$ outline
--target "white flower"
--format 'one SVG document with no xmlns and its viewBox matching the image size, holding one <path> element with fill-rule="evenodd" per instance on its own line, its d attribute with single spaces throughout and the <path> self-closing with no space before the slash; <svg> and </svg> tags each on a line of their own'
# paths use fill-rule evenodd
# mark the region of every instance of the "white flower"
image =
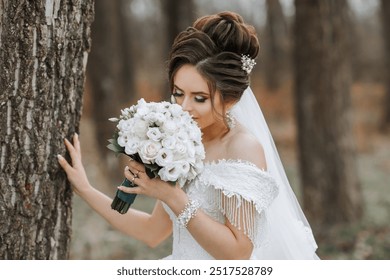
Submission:
<svg viewBox="0 0 390 280">
<path fill-rule="evenodd" d="M 118 130 L 122 132 L 127 132 L 131 131 L 133 124 L 133 119 L 129 119 L 127 120 L 120 120 L 117 126 Z"/>
<path fill-rule="evenodd" d="M 176 134 L 176 136 L 178 140 L 178 142 L 185 143 L 185 142 L 189 141 L 189 139 L 188 135 L 185 131 L 185 129 L 183 126 Z"/>
<path fill-rule="evenodd" d="M 181 115 L 183 111 L 182 107 L 180 105 L 176 104 L 171 104 L 171 107 L 170 105 L 169 110 L 173 117 L 177 117 Z"/>
<path fill-rule="evenodd" d="M 204 159 L 205 158 L 205 154 L 204 147 L 203 145 L 195 145 L 195 153 L 200 159 Z"/>
<path fill-rule="evenodd" d="M 183 174 L 187 174 L 190 170 L 190 164 L 188 162 L 184 161 L 180 161 L 179 163 L 181 168 L 181 173 Z"/>
<path fill-rule="evenodd" d="M 139 144 L 138 141 L 137 141 L 133 139 L 128 139 L 125 146 L 125 153 L 129 155 L 132 155 L 138 152 L 138 148 Z"/>
<path fill-rule="evenodd" d="M 157 127 L 151 127 L 153 128 L 149 128 L 146 134 L 148 137 L 150 139 L 157 142 L 158 141 L 160 141 L 162 137 L 162 133 L 161 133 L 159 128 Z"/>
<path fill-rule="evenodd" d="M 173 136 L 168 136 L 163 139 L 162 140 L 162 146 L 165 148 L 172 150 L 175 148 L 176 140 L 177 139 Z"/>
<path fill-rule="evenodd" d="M 143 142 L 142 143 L 142 147 L 139 154 L 143 162 L 149 164 L 154 162 L 161 148 L 161 144 L 158 142 L 148 140 Z"/>
<path fill-rule="evenodd" d="M 174 121 L 170 120 L 166 120 L 163 124 L 163 127 L 162 128 L 166 133 L 171 134 L 175 133 L 177 131 L 178 127 L 176 123 Z"/>
<path fill-rule="evenodd" d="M 125 148 L 125 154 L 132 155 L 138 153 L 143 163 L 157 165 L 158 169 L 158 175 L 163 180 L 177 182 L 182 186 L 188 180 L 192 180 L 202 171 L 205 154 L 202 142 L 202 135 L 199 128 L 188 112 L 183 111 L 180 105 L 164 102 L 151 102 L 147 103 L 144 99 L 140 99 L 136 105 L 121 110 L 121 114 L 119 119 L 112 119 L 112 121 L 118 121 L 117 128 L 118 139 L 114 139 L 118 145 Z"/>
<path fill-rule="evenodd" d="M 187 145 L 181 141 L 177 141 L 176 145 L 175 146 L 175 153 L 177 153 L 181 155 L 183 155 L 187 153 Z"/>
<path fill-rule="evenodd" d="M 159 170 L 158 174 L 161 179 L 165 181 L 169 181 L 173 182 L 177 181 L 180 174 L 181 169 L 178 165 L 173 163 L 169 163 L 168 165 L 163 168 Z"/>
<path fill-rule="evenodd" d="M 148 123 L 145 121 L 141 119 L 136 119 L 135 118 L 134 123 L 132 130 L 135 136 L 139 137 L 141 139 L 146 139 L 147 137 L 147 135 L 146 134 L 149 128 Z"/>
<path fill-rule="evenodd" d="M 145 121 L 146 121 L 150 124 L 152 124 L 157 121 L 156 112 L 151 111 L 151 112 L 143 117 Z"/>
<path fill-rule="evenodd" d="M 157 155 L 156 160 L 155 158 L 155 163 L 160 166 L 163 167 L 167 165 L 168 163 L 172 162 L 173 158 L 173 154 L 172 151 L 165 148 L 161 148 Z"/>
<path fill-rule="evenodd" d="M 121 147 L 125 147 L 126 144 L 128 140 L 128 135 L 126 134 L 121 134 L 117 139 L 118 146 L 119 144 Z"/>
<path fill-rule="evenodd" d="M 200 129 L 197 129 L 197 127 L 193 127 L 193 128 L 188 130 L 189 135 L 190 139 L 196 142 L 197 143 L 201 143 L 201 133 Z"/>
</svg>

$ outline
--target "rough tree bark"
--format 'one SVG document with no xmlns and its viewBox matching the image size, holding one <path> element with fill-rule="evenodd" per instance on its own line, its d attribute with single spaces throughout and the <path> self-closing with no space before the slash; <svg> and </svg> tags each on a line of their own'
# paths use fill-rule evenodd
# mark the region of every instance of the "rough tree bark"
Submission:
<svg viewBox="0 0 390 280">
<path fill-rule="evenodd" d="M 305 208 L 309 219 L 314 225 L 328 225 L 358 221 L 362 215 L 362 197 L 355 164 L 355 148 L 352 132 L 350 89 L 351 83 L 351 74 L 349 52 L 349 29 L 348 8 L 346 0 L 295 0 L 296 11 L 295 32 L 295 79 L 296 107 L 298 126 L 298 137 L 301 175 Z"/>
<path fill-rule="evenodd" d="M 0 78 L 0 132 L 0 171 L 0 259 L 68 259 L 71 230 L 71 190 L 64 173 L 58 165 L 56 155 L 65 153 L 63 139 L 78 131 L 81 112 L 83 87 L 88 53 L 90 46 L 90 25 L 93 19 L 93 0 L 49 0 L 45 1 L 4 0 L 0 2 L 0 63 L 1 67 Z"/>
<path fill-rule="evenodd" d="M 385 87 L 385 101 L 383 104 L 384 108 L 383 128 L 390 128 L 390 1 L 386 0 L 381 0 L 381 6 L 382 26 L 385 45 L 385 58 L 386 70 L 384 75 Z"/>
</svg>

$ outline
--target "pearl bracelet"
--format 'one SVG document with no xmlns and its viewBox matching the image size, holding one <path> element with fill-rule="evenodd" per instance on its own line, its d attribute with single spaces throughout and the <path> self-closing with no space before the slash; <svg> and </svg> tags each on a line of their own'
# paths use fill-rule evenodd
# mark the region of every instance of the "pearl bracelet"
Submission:
<svg viewBox="0 0 390 280">
<path fill-rule="evenodd" d="M 178 216 L 177 219 L 178 224 L 183 228 L 186 228 L 190 220 L 196 216 L 197 211 L 200 206 L 199 202 L 197 201 L 189 200 L 189 201 L 185 206 L 185 207 Z"/>
</svg>

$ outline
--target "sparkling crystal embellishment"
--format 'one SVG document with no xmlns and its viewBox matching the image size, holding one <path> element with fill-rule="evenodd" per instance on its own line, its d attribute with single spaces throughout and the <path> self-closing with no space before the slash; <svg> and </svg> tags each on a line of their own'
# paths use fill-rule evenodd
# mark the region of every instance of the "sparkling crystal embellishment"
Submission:
<svg viewBox="0 0 390 280">
<path fill-rule="evenodd" d="M 256 64 L 255 60 L 249 57 L 251 56 L 242 54 L 241 57 L 242 66 L 242 70 L 247 71 L 245 72 L 249 75 L 251 72 L 253 68 Z"/>
</svg>

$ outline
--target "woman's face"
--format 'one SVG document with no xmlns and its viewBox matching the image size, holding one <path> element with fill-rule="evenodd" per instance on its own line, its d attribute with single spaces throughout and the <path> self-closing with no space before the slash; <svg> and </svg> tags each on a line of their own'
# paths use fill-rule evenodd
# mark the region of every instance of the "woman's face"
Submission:
<svg viewBox="0 0 390 280">
<path fill-rule="evenodd" d="M 216 112 L 213 112 L 211 97 L 207 82 L 198 72 L 195 67 L 189 64 L 186 64 L 181 67 L 174 76 L 173 83 L 173 96 L 175 97 L 177 104 L 182 106 L 183 110 L 188 111 L 193 118 L 198 124 L 201 129 L 204 129 L 213 125 L 217 122 L 222 122 L 222 120 L 215 117 L 220 114 L 221 116 L 223 107 L 218 91 L 214 96 L 214 107 Z"/>
</svg>

